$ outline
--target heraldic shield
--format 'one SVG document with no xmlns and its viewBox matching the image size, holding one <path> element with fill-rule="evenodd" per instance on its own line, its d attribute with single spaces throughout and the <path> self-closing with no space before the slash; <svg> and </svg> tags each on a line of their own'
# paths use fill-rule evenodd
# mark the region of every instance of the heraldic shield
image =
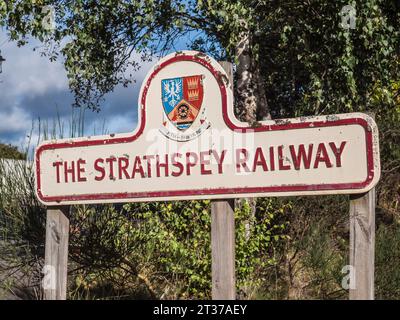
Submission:
<svg viewBox="0 0 400 320">
<path fill-rule="evenodd" d="M 163 79 L 161 84 L 162 88 L 162 102 L 165 113 L 170 121 L 180 130 L 184 131 L 190 127 L 198 116 L 202 104 L 204 92 L 203 88 L 202 75 L 192 75 L 194 76 L 180 77 L 169 79 Z"/>
</svg>

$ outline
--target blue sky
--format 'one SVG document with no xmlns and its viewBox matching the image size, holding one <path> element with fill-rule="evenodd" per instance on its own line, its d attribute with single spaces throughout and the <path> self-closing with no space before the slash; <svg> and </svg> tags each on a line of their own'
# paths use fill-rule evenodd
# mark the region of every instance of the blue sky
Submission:
<svg viewBox="0 0 400 320">
<path fill-rule="evenodd" d="M 0 30 L 0 46 L 1 54 L 6 60 L 3 64 L 3 71 L 0 75 L 0 142 L 13 144 L 22 147 L 26 142 L 27 135 L 31 132 L 32 126 L 36 126 L 39 118 L 44 122 L 52 123 L 56 119 L 58 114 L 67 127 L 71 118 L 73 97 L 68 88 L 67 78 L 62 61 L 50 62 L 48 58 L 40 56 L 40 50 L 33 51 L 33 48 L 41 45 L 36 41 L 31 41 L 28 45 L 18 48 L 15 43 L 6 41 L 5 32 Z M 99 113 L 89 111 L 85 111 L 85 134 L 92 135 L 95 129 L 99 134 L 104 123 L 108 133 L 129 132 L 135 128 L 137 119 L 137 100 L 141 83 L 152 63 L 143 64 L 139 71 L 134 73 L 135 83 L 126 88 L 119 86 L 111 93 L 107 95 Z"/>
</svg>

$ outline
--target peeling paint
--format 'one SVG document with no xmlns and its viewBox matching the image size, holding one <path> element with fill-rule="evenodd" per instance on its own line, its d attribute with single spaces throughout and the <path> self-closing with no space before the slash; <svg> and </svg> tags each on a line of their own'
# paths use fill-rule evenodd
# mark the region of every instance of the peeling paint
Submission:
<svg viewBox="0 0 400 320">
<path fill-rule="evenodd" d="M 290 119 L 277 119 L 272 121 L 275 121 L 276 125 L 286 125 L 291 123 Z"/>
<path fill-rule="evenodd" d="M 341 120 L 339 119 L 341 118 L 336 115 L 327 115 L 326 118 L 328 122 L 335 121 Z"/>
</svg>

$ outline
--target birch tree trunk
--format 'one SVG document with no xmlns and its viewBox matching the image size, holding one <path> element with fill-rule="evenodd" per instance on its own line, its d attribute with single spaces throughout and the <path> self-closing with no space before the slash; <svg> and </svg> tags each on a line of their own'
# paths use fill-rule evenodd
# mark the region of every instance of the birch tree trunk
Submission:
<svg viewBox="0 0 400 320">
<path fill-rule="evenodd" d="M 256 121 L 270 119 L 268 108 L 258 61 L 252 51 L 252 39 L 251 34 L 247 27 L 247 23 L 243 20 L 240 22 L 242 31 L 239 35 L 239 40 L 236 49 L 237 64 L 236 69 L 237 84 L 236 91 L 236 106 L 238 110 L 239 119 L 248 123 L 252 126 L 256 125 Z M 241 201 L 247 201 L 250 207 L 250 213 L 249 218 L 245 223 L 245 237 L 247 241 L 250 239 L 252 226 L 255 221 L 256 205 L 256 198 L 248 198 Z M 246 296 L 251 289 L 246 286 L 241 289 Z M 241 207 L 240 201 L 237 206 Z"/>
<path fill-rule="evenodd" d="M 240 23 L 242 27 L 242 30 L 239 35 L 239 40 L 236 47 L 237 67 L 236 72 L 237 76 L 236 101 L 239 112 L 239 116 L 242 120 L 247 122 L 251 125 L 254 125 L 256 121 L 270 119 L 269 111 L 263 85 L 263 81 L 260 72 L 260 67 L 252 48 L 252 37 L 250 31 L 248 30 L 246 21 L 242 20 Z"/>
<path fill-rule="evenodd" d="M 240 23 L 242 32 L 239 35 L 239 40 L 236 49 L 237 64 L 236 73 L 237 78 L 236 97 L 236 107 L 237 105 L 240 120 L 248 122 L 252 126 L 256 125 L 256 121 L 270 119 L 270 115 L 264 90 L 262 77 L 260 73 L 260 66 L 253 51 L 251 32 L 248 30 L 248 26 L 246 20 L 241 20 Z M 248 198 L 243 201 L 248 201 L 251 211 L 249 218 L 245 225 L 246 233 L 246 239 L 249 240 L 251 233 L 252 224 L 255 220 L 256 198 Z"/>
</svg>

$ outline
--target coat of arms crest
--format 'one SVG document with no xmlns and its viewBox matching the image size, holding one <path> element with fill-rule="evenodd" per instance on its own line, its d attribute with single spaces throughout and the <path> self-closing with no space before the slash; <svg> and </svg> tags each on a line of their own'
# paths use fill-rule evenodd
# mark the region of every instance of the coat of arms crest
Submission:
<svg viewBox="0 0 400 320">
<path fill-rule="evenodd" d="M 165 113 L 170 122 L 175 125 L 176 128 L 182 131 L 186 130 L 193 124 L 199 113 L 202 104 L 204 91 L 203 88 L 202 75 L 194 75 L 192 76 L 180 77 L 169 79 L 165 79 L 161 81 L 162 91 L 162 102 Z"/>
</svg>

